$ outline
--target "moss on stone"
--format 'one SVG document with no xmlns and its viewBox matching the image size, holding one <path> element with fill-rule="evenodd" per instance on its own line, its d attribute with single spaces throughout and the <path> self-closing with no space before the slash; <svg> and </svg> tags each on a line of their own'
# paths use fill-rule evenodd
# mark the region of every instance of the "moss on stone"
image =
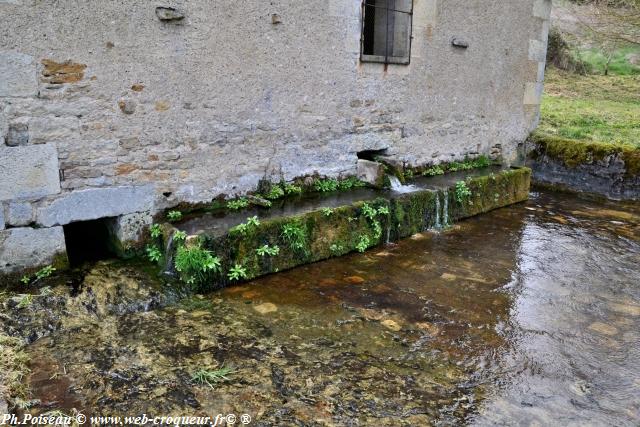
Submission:
<svg viewBox="0 0 640 427">
<path fill-rule="evenodd" d="M 612 156 L 619 156 L 624 163 L 627 176 L 635 176 L 640 174 L 640 149 L 628 145 L 597 142 L 589 142 L 566 139 L 550 135 L 539 133 L 535 133 L 531 135 L 530 140 L 536 144 L 536 151 L 533 155 L 545 155 L 550 158 L 562 162 L 566 167 L 575 168 L 581 165 L 589 165 L 599 161 L 603 161 Z"/>
<path fill-rule="evenodd" d="M 463 203 L 456 203 L 453 187 L 447 193 L 427 190 L 411 193 L 389 200 L 383 198 L 335 208 L 329 216 L 319 210 L 294 216 L 268 219 L 243 232 L 232 231 L 218 238 L 205 233 L 199 236 L 200 244 L 220 258 L 223 270 L 211 288 L 228 285 L 227 271 L 237 263 L 245 268 L 249 279 L 356 251 L 359 243 L 365 242 L 368 248 L 384 243 L 388 232 L 390 240 L 397 240 L 423 231 L 435 225 L 437 198 L 448 197 L 449 217 L 453 220 L 464 218 L 527 199 L 531 173 L 528 168 L 521 169 L 505 171 L 496 175 L 473 178 L 466 181 L 473 194 Z M 288 224 L 296 224 L 304 233 L 304 244 L 300 247 L 291 244 L 283 235 L 283 227 Z M 280 247 L 279 254 L 260 256 L 256 250 L 265 245 Z M 173 227 L 166 225 L 162 236 L 169 236 Z M 389 214 L 379 212 L 384 207 Z"/>
</svg>

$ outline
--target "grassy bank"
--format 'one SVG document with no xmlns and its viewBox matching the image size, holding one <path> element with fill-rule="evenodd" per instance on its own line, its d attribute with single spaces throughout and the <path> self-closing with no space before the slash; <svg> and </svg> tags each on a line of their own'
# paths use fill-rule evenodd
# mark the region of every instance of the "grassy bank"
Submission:
<svg viewBox="0 0 640 427">
<path fill-rule="evenodd" d="M 550 66 L 547 72 L 539 132 L 573 140 L 591 141 L 630 145 L 640 149 L 640 75 L 589 75 L 583 76 L 562 71 Z"/>
</svg>

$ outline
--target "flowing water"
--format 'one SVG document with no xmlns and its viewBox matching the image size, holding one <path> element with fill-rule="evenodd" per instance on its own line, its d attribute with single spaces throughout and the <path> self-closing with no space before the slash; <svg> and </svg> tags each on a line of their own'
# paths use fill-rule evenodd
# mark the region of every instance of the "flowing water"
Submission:
<svg viewBox="0 0 640 427">
<path fill-rule="evenodd" d="M 562 194 L 537 193 L 529 201 L 456 224 L 446 232 L 420 234 L 396 244 L 287 271 L 210 294 L 182 297 L 138 266 L 114 261 L 89 266 L 80 280 L 52 279 L 53 292 L 20 309 L 14 303 L 4 318 L 4 330 L 28 338 L 32 372 L 27 380 L 40 403 L 28 410 L 37 414 L 55 409 L 105 415 L 214 415 L 220 413 L 251 414 L 254 425 L 410 425 L 640 425 L 640 209 L 637 204 L 597 203 Z M 226 380 L 201 385 L 192 377 L 199 369 L 233 368 Z"/>
</svg>

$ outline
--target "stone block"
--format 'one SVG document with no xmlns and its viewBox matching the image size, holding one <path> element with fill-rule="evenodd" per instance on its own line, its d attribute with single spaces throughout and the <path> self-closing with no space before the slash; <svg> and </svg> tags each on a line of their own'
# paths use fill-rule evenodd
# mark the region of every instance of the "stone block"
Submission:
<svg viewBox="0 0 640 427">
<path fill-rule="evenodd" d="M 529 45 L 529 59 L 533 61 L 540 62 L 545 62 L 546 60 L 547 43 L 542 41 L 536 40 L 530 40 Z"/>
<path fill-rule="evenodd" d="M 360 159 L 357 163 L 357 177 L 361 180 L 371 185 L 378 187 L 382 187 L 384 182 L 384 177 L 385 173 L 384 166 L 380 163 L 372 161 Z"/>
<path fill-rule="evenodd" d="M 138 212 L 119 216 L 114 222 L 112 232 L 114 237 L 118 240 L 120 244 L 125 245 L 128 243 L 135 243 L 140 241 L 142 237 L 142 233 L 145 228 L 150 226 L 153 222 L 153 218 L 150 212 Z"/>
<path fill-rule="evenodd" d="M 0 52 L 0 82 L 0 96 L 21 97 L 35 96 L 37 92 L 36 63 L 33 57 L 23 54 L 15 52 Z"/>
<path fill-rule="evenodd" d="M 152 211 L 154 204 L 154 186 L 149 184 L 144 186 L 135 186 L 89 189 L 72 192 L 54 200 L 48 204 L 39 208 L 37 215 L 37 223 L 45 226 L 64 225 L 72 222 L 119 216 L 136 212 Z"/>
<path fill-rule="evenodd" d="M 25 198 L 34 198 L 60 193 L 60 187 L 57 150 L 55 146 L 51 144 L 40 145 L 17 147 L 0 147 L 0 200 L 9 200 Z"/>
<path fill-rule="evenodd" d="M 552 4 L 552 0 L 535 0 L 534 5 L 533 16 L 544 20 L 548 20 L 550 19 Z"/>
<path fill-rule="evenodd" d="M 62 227 L 36 229 L 32 228 L 14 228 L 0 231 L 0 273 L 11 273 L 28 268 L 34 268 L 57 263 L 62 257 L 66 262 L 66 248 L 64 234 Z"/>
<path fill-rule="evenodd" d="M 6 221 L 8 225 L 13 226 L 25 226 L 30 224 L 33 220 L 33 208 L 31 203 L 25 202 L 10 202 L 7 209 Z"/>
</svg>

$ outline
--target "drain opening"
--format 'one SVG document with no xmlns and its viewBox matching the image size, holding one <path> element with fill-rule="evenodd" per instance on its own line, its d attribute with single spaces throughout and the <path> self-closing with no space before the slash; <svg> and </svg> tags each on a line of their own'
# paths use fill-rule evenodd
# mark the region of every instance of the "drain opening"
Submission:
<svg viewBox="0 0 640 427">
<path fill-rule="evenodd" d="M 95 220 L 76 222 L 63 226 L 68 258 L 72 267 L 77 266 L 89 261 L 94 261 L 116 257 L 116 255 L 112 241 L 112 231 L 116 218 L 103 218 Z"/>
<path fill-rule="evenodd" d="M 378 161 L 378 157 L 387 155 L 387 150 L 389 149 L 381 149 L 377 150 L 366 150 L 358 152 L 357 155 L 358 159 L 365 160 L 374 161 Z"/>
</svg>

